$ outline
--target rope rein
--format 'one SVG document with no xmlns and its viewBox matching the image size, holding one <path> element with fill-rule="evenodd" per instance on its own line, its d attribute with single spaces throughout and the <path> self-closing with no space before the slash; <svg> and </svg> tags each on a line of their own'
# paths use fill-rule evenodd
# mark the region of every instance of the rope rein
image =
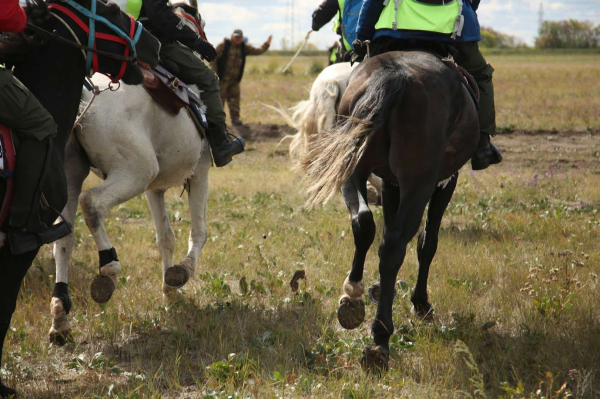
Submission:
<svg viewBox="0 0 600 399">
<path fill-rule="evenodd" d="M 286 73 L 286 72 L 288 69 L 296 59 L 304 47 L 308 42 L 310 36 L 313 31 L 314 30 L 309 30 L 306 36 L 304 41 L 294 56 L 288 64 L 282 71 L 282 73 Z"/>
</svg>

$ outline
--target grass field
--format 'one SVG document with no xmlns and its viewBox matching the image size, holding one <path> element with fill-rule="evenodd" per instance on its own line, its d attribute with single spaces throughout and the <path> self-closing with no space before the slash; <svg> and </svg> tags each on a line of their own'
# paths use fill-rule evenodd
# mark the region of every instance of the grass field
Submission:
<svg viewBox="0 0 600 399">
<path fill-rule="evenodd" d="M 600 54 L 543 54 L 497 55 L 486 57 L 496 70 L 494 77 L 495 91 L 497 106 L 497 123 L 501 131 L 522 130 L 576 130 L 581 131 L 600 130 Z M 299 57 L 292 67 L 293 74 L 285 76 L 275 73 L 285 67 L 290 58 L 277 56 L 249 57 L 248 74 L 242 84 L 243 100 L 242 115 L 250 122 L 261 122 L 282 123 L 277 115 L 268 112 L 260 103 L 272 104 L 277 101 L 287 107 L 306 97 L 315 76 L 310 72 L 326 66 L 326 57 Z"/>
<path fill-rule="evenodd" d="M 47 344 L 54 270 L 50 247 L 44 248 L 26 279 L 5 350 L 2 380 L 30 397 L 165 397 L 169 398 L 284 397 L 378 398 L 385 397 L 600 397 L 600 246 L 600 79 L 599 56 L 490 56 L 495 69 L 499 126 L 519 132 L 495 138 L 506 158 L 501 165 L 479 173 L 465 167 L 441 228 L 439 249 L 432 266 L 429 289 L 437 320 L 428 325 L 411 318 L 409 295 L 415 281 L 417 263 L 414 241 L 398 277 L 390 371 L 381 378 L 364 375 L 359 364 L 362 348 L 371 342 L 370 327 L 376 308 L 368 303 L 366 322 L 356 331 L 343 331 L 336 319 L 337 301 L 352 259 L 353 243 L 349 219 L 341 198 L 310 212 L 304 209 L 300 177 L 290 171 L 286 149 L 274 139 L 256 140 L 232 167 L 211 171 L 207 241 L 194 278 L 172 303 L 162 297 L 160 256 L 155 246 L 154 227 L 143 195 L 111 211 L 106 226 L 123 265 L 117 292 L 106 306 L 98 306 L 89 298 L 89 284 L 97 269 L 97 252 L 79 212 L 76 222 L 77 242 L 69 283 L 75 306 L 70 316 L 75 339 L 63 348 Z M 288 57 L 253 58 L 243 85 L 243 115 L 252 125 L 283 122 L 258 102 L 288 106 L 305 97 L 314 75 L 305 75 L 317 58 L 300 58 L 292 75 L 277 75 Z M 190 224 L 186 195 L 178 187 L 168 192 L 168 207 L 177 239 L 176 261 L 184 257 Z M 366 261 L 365 284 L 377 281 L 377 246 L 381 237 L 382 212 L 374 207 L 378 235 Z M 297 295 L 292 293 L 288 283 L 297 269 L 307 272 Z"/>
</svg>

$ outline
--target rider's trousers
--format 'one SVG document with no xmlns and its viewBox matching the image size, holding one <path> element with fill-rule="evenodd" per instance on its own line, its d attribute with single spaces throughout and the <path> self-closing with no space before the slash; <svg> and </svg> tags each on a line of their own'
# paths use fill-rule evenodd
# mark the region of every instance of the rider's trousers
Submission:
<svg viewBox="0 0 600 399">
<path fill-rule="evenodd" d="M 160 53 L 161 59 L 171 62 L 177 65 L 179 70 L 177 76 L 188 84 L 195 84 L 202 92 L 200 96 L 207 108 L 207 118 L 209 123 L 225 128 L 225 114 L 220 94 L 219 79 L 212 69 L 211 69 L 199 58 L 195 55 L 191 49 L 177 42 L 171 42 L 169 43 L 163 43 Z"/>
<path fill-rule="evenodd" d="M 494 70 L 492 66 L 486 61 L 479 49 L 477 42 L 468 42 L 464 43 L 453 43 L 452 46 L 458 51 L 454 55 L 455 62 L 466 69 L 473 77 L 476 81 L 480 92 L 479 112 L 480 130 L 482 134 L 494 135 L 496 130 L 494 90 L 492 78 Z"/>
<path fill-rule="evenodd" d="M 14 193 L 9 222 L 13 227 L 28 228 L 38 223 L 40 209 L 39 202 L 39 196 L 51 139 L 57 134 L 57 126 L 52 117 L 26 87 L 7 70 L 0 68 L 0 73 L 3 79 L 8 79 L 5 84 L 0 90 L 0 122 L 10 129 L 20 142 L 17 151 L 17 162 L 14 180 Z"/>
</svg>

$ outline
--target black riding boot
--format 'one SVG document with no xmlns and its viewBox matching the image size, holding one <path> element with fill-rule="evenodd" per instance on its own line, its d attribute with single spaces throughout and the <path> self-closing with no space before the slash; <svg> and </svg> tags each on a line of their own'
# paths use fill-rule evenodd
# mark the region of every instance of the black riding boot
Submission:
<svg viewBox="0 0 600 399">
<path fill-rule="evenodd" d="M 16 255 L 30 251 L 42 245 L 53 242 L 69 234 L 72 230 L 70 225 L 63 221 L 55 225 L 48 226 L 42 219 L 42 190 L 49 164 L 52 147 L 52 138 L 47 138 L 41 141 L 34 139 L 22 140 L 17 157 L 17 164 L 15 169 L 14 186 L 14 191 L 9 220 L 9 227 L 8 236 L 12 253 Z"/>
<path fill-rule="evenodd" d="M 212 152 L 214 161 L 217 167 L 222 167 L 230 163 L 234 155 L 239 154 L 244 151 L 245 145 L 245 140 L 241 137 L 237 137 L 231 134 L 223 127 L 211 124 L 210 124 L 208 129 L 206 129 L 206 133 Z"/>
<path fill-rule="evenodd" d="M 502 159 L 502 155 L 499 149 L 495 145 L 491 143 L 489 134 L 481 133 L 479 143 L 475 153 L 471 160 L 472 168 L 474 170 L 481 170 L 486 169 L 489 165 L 501 163 Z"/>
</svg>

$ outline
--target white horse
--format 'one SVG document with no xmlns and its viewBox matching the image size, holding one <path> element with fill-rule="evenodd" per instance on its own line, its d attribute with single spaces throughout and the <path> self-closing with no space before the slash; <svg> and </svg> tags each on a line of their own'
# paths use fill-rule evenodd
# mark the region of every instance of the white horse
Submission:
<svg viewBox="0 0 600 399">
<path fill-rule="evenodd" d="M 86 223 L 95 241 L 102 265 L 91 287 L 93 298 L 99 302 L 107 302 L 116 286 L 116 279 L 121 267 L 105 229 L 104 218 L 110 209 L 145 192 L 150 207 L 156 230 L 157 246 L 161 255 L 163 267 L 163 292 L 167 294 L 184 285 L 194 273 L 199 254 L 206 241 L 206 208 L 208 196 L 208 172 L 212 164 L 207 141 L 201 137 L 195 125 L 184 109 L 175 117 L 150 97 L 141 86 L 124 86 L 115 92 L 100 94 L 82 121 L 82 129 L 76 129 L 67 146 L 65 166 L 67 174 L 69 200 L 62 216 L 73 223 L 79 200 Z M 71 332 L 67 316 L 71 304 L 66 284 L 68 280 L 68 268 L 75 241 L 74 233 L 55 243 L 54 252 L 57 269 L 55 291 L 51 305 L 53 325 L 49 333 L 51 341 L 60 343 Z M 164 196 L 168 188 L 185 184 L 188 193 L 191 222 L 188 254 L 181 263 L 173 265 L 175 236 L 169 222 Z M 82 193 L 82 185 L 92 166 L 93 172 L 103 179 L 102 183 Z M 101 87 L 108 82 L 100 76 L 93 81 Z M 90 95 L 84 94 L 84 100 L 89 101 Z"/>
<path fill-rule="evenodd" d="M 286 111 L 271 107 L 281 115 L 290 126 L 297 130 L 296 134 L 283 139 L 291 139 L 289 150 L 292 161 L 297 164 L 309 147 L 311 142 L 334 127 L 337 117 L 338 106 L 342 96 L 346 89 L 353 68 L 350 63 L 338 63 L 325 68 L 316 79 L 312 86 L 309 99 L 301 102 Z M 369 201 L 375 203 L 380 200 L 382 188 L 382 182 L 379 177 L 372 175 L 369 179 Z"/>
</svg>

